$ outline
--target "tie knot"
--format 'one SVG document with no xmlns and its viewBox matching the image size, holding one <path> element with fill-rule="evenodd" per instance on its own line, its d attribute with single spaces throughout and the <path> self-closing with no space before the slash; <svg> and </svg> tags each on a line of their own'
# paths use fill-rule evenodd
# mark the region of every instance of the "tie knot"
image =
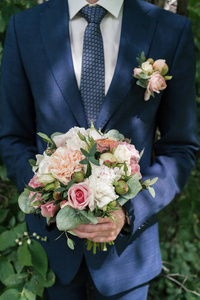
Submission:
<svg viewBox="0 0 200 300">
<path fill-rule="evenodd" d="M 106 11 L 103 7 L 99 6 L 88 6 L 84 7 L 80 10 L 81 14 L 86 20 L 89 23 L 93 23 L 100 24 L 101 20 L 102 20 L 106 13 Z"/>
</svg>

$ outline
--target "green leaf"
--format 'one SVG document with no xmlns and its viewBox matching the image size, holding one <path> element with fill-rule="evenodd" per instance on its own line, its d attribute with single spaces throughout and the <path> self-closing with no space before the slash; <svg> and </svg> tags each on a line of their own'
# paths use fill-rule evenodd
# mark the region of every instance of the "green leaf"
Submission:
<svg viewBox="0 0 200 300">
<path fill-rule="evenodd" d="M 43 296 L 44 288 L 44 279 L 40 274 L 35 271 L 34 271 L 30 281 L 30 285 L 29 289 L 35 294 L 41 297 Z"/>
<path fill-rule="evenodd" d="M 139 76 L 137 77 L 143 78 L 141 79 L 147 80 L 151 77 L 145 74 L 141 73 L 137 75 Z"/>
<path fill-rule="evenodd" d="M 123 206 L 128 200 L 129 199 L 122 197 L 124 196 L 120 196 L 117 200 L 117 204 L 120 206 Z"/>
<path fill-rule="evenodd" d="M 85 150 L 82 148 L 80 149 L 82 153 L 85 157 L 89 157 L 89 153 Z"/>
<path fill-rule="evenodd" d="M 96 142 L 92 147 L 89 152 L 89 156 L 93 157 L 95 155 L 97 147 L 97 146 Z"/>
<path fill-rule="evenodd" d="M 28 245 L 28 248 L 31 254 L 31 260 L 34 267 L 42 276 L 45 280 L 46 277 L 48 265 L 48 261 L 46 253 L 44 249 L 40 243 L 34 240 L 32 240 L 30 245 Z"/>
<path fill-rule="evenodd" d="M 53 142 L 54 137 L 61 135 L 63 135 L 63 133 L 57 132 L 56 132 L 51 135 L 51 139 Z"/>
<path fill-rule="evenodd" d="M 89 161 L 93 164 L 97 166 L 100 166 L 99 162 L 93 157 L 89 157 Z"/>
<path fill-rule="evenodd" d="M 0 297 L 0 300 L 19 300 L 20 298 L 20 294 L 18 290 L 14 289 L 10 289 L 6 290 Z"/>
<path fill-rule="evenodd" d="M 44 282 L 44 287 L 47 287 L 45 288 L 49 287 L 53 286 L 53 285 L 55 282 L 55 273 L 50 269 L 48 269 L 47 276 L 46 275 L 46 280 Z"/>
<path fill-rule="evenodd" d="M 53 144 L 52 140 L 45 134 L 40 132 L 38 134 L 45 142 Z"/>
<path fill-rule="evenodd" d="M 36 295 L 31 291 L 31 287 L 30 282 L 27 282 L 24 287 L 23 290 L 24 294 L 26 298 L 26 299 L 31 300 L 36 300 Z"/>
<path fill-rule="evenodd" d="M 32 167 L 36 166 L 36 161 L 32 159 L 31 160 L 30 158 L 29 163 Z"/>
<path fill-rule="evenodd" d="M 11 231 L 7 230 L 0 234 L 0 251 L 4 251 L 4 250 L 9 248 L 12 247 L 16 246 L 16 244 L 15 240 L 17 239 L 17 235 L 13 232 L 15 231 L 9 230 Z"/>
<path fill-rule="evenodd" d="M 147 87 L 148 86 L 141 81 L 142 80 L 137 80 L 136 84 L 141 87 L 146 89 Z"/>
<path fill-rule="evenodd" d="M 81 159 L 80 164 L 88 164 L 88 158 L 86 158 L 82 160 Z"/>
<path fill-rule="evenodd" d="M 0 224 L 3 223 L 7 216 L 9 212 L 9 209 L 1 209 L 0 212 Z"/>
<path fill-rule="evenodd" d="M 89 219 L 82 215 L 79 211 L 75 209 L 70 206 L 67 206 L 65 207 L 59 211 L 56 217 L 56 221 L 58 229 L 62 231 L 68 231 L 75 228 L 79 225 L 82 224 L 86 224 L 90 222 Z"/>
<path fill-rule="evenodd" d="M 15 273 L 14 270 L 13 266 L 12 265 L 6 258 L 2 257 L 0 257 L 0 281 L 4 283 L 4 282 L 7 278 Z"/>
<path fill-rule="evenodd" d="M 133 198 L 142 190 L 142 186 L 139 181 L 139 177 L 138 173 L 135 173 L 132 178 L 131 178 L 126 182 L 128 186 L 129 189 L 127 193 L 122 196 L 127 199 L 128 199 L 128 200 Z"/>
<path fill-rule="evenodd" d="M 25 233 L 23 232 L 25 232 L 29 231 L 27 229 L 27 224 L 28 223 L 24 222 L 22 223 L 21 223 L 14 227 L 13 230 L 19 238 L 21 236 Z"/>
<path fill-rule="evenodd" d="M 91 215 L 91 213 L 88 213 L 88 212 L 84 210 L 80 210 L 79 213 L 80 214 L 86 219 L 90 222 L 94 223 L 92 224 L 97 224 L 98 222 L 98 221 L 94 215 Z"/>
<path fill-rule="evenodd" d="M 18 285 L 23 284 L 28 275 L 28 274 L 24 272 L 24 273 L 17 274 L 13 274 L 11 275 L 7 278 L 6 279 L 5 281 L 4 279 L 4 285 L 6 285 L 8 287 L 14 287 Z"/>
<path fill-rule="evenodd" d="M 149 186 L 148 185 L 148 189 L 153 198 L 155 198 L 155 192 L 154 188 L 153 188 Z"/>
<path fill-rule="evenodd" d="M 74 246 L 75 244 L 73 240 L 69 238 L 67 238 L 67 243 L 68 247 L 72 250 L 74 250 Z"/>
<path fill-rule="evenodd" d="M 30 252 L 28 248 L 28 245 L 26 241 L 24 241 L 24 243 L 20 246 L 18 248 L 17 255 L 18 253 L 18 258 L 22 265 L 27 266 L 33 266 L 32 261 L 31 253 Z"/>
<path fill-rule="evenodd" d="M 18 199 L 19 206 L 22 211 L 27 214 L 34 213 L 36 212 L 36 209 L 35 208 L 30 206 L 29 196 L 30 192 L 26 189 L 25 188 L 24 192 L 21 193 Z"/>
<path fill-rule="evenodd" d="M 91 165 L 88 161 L 87 167 L 86 176 L 87 178 L 91 175 L 92 171 Z"/>
</svg>

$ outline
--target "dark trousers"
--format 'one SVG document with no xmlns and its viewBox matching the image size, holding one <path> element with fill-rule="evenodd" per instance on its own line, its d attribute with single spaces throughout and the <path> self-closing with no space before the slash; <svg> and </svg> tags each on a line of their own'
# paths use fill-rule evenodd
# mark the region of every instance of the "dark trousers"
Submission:
<svg viewBox="0 0 200 300">
<path fill-rule="evenodd" d="M 133 289 L 111 296 L 106 297 L 100 294 L 98 290 L 97 290 L 89 273 L 85 260 L 84 259 L 76 276 L 70 284 L 66 285 L 62 284 L 57 280 L 54 286 L 50 288 L 46 291 L 48 300 L 146 300 L 148 292 L 148 284 L 145 284 Z"/>
</svg>

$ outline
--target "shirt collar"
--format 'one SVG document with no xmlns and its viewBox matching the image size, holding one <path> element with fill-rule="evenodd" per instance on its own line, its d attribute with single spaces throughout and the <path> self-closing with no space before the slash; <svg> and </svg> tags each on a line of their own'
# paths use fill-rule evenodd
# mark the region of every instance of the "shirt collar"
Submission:
<svg viewBox="0 0 200 300">
<path fill-rule="evenodd" d="M 118 18 L 121 8 L 123 4 L 124 0 L 98 0 L 97 4 L 103 7 L 115 17 Z M 68 0 L 69 12 L 69 16 L 71 20 L 80 10 L 81 9 L 89 3 L 85 0 Z"/>
</svg>

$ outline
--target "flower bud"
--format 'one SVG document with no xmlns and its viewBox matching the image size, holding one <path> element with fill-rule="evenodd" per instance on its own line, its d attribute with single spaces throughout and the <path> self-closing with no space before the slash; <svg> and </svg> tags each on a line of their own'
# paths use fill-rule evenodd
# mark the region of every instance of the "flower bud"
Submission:
<svg viewBox="0 0 200 300">
<path fill-rule="evenodd" d="M 117 203 L 117 202 L 118 201 L 114 200 L 112 201 L 107 205 L 111 208 L 116 207 Z"/>
<path fill-rule="evenodd" d="M 55 181 L 54 177 L 50 174 L 44 174 L 40 176 L 39 175 L 37 181 L 40 183 L 46 184 L 51 183 Z"/>
<path fill-rule="evenodd" d="M 154 60 L 152 58 L 148 58 L 147 60 L 152 66 L 154 64 Z"/>
<path fill-rule="evenodd" d="M 106 152 L 107 153 L 102 153 L 100 156 L 100 158 L 107 167 L 114 168 L 116 165 L 117 161 L 115 157 L 112 153 Z"/>
<path fill-rule="evenodd" d="M 50 183 L 44 186 L 44 190 L 48 192 L 49 191 L 53 191 L 55 188 L 55 183 L 53 182 L 51 183 Z"/>
<path fill-rule="evenodd" d="M 168 70 L 168 67 L 165 60 L 161 59 L 159 59 L 155 61 L 153 65 L 153 67 L 154 71 L 158 71 L 161 75 L 163 75 L 167 74 Z"/>
<path fill-rule="evenodd" d="M 78 172 L 76 172 L 72 174 L 72 179 L 76 180 L 75 181 L 75 183 L 79 183 L 83 181 L 85 176 L 84 177 L 84 172 L 82 171 Z"/>
<path fill-rule="evenodd" d="M 103 209 L 104 212 L 107 211 L 108 206 L 106 204 L 105 206 L 104 204 Z"/>
<path fill-rule="evenodd" d="M 59 192 L 54 191 L 53 194 L 53 199 L 56 200 L 60 200 L 61 196 L 61 194 L 63 193 Z"/>
<path fill-rule="evenodd" d="M 116 182 L 115 186 L 115 190 L 117 194 L 122 195 L 128 192 L 128 187 L 125 181 L 124 180 L 120 180 Z"/>
</svg>

